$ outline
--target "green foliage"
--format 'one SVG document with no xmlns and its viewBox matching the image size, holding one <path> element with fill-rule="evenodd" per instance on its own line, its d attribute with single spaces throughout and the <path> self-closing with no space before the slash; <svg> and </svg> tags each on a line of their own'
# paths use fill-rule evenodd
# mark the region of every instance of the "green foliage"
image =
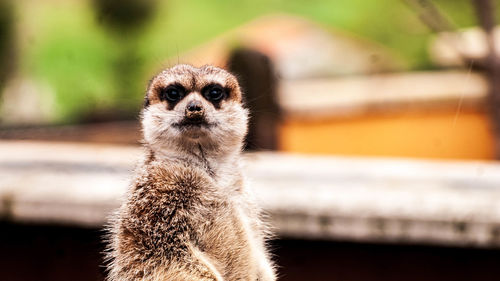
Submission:
<svg viewBox="0 0 500 281">
<path fill-rule="evenodd" d="M 112 63 L 115 56 L 117 47 L 106 36 L 91 20 L 90 13 L 85 7 L 59 6 L 57 10 L 52 7 L 39 7 L 39 20 L 42 24 L 37 27 L 35 43 L 29 46 L 23 60 L 23 70 L 50 85 L 56 96 L 56 122 L 70 122 L 79 120 L 87 115 L 113 105 L 116 95 L 112 81 L 113 74 Z"/>
<path fill-rule="evenodd" d="M 293 13 L 319 22 L 327 26 L 336 27 L 383 44 L 407 61 L 411 69 L 432 68 L 426 50 L 431 33 L 420 21 L 417 14 L 401 0 L 340 0 L 336 1 L 304 0 L 241 0 L 237 1 L 223 0 L 157 1 L 157 6 L 141 26 L 140 32 L 123 29 L 107 29 L 99 20 L 99 14 L 92 10 L 92 1 L 42 1 L 18 2 L 19 10 L 37 10 L 35 13 L 25 15 L 25 21 L 29 22 L 35 41 L 21 52 L 23 72 L 51 85 L 56 95 L 57 122 L 81 121 L 106 112 L 114 112 L 117 116 L 132 116 L 138 112 L 147 80 L 153 72 L 161 68 L 168 58 L 174 58 L 180 53 L 260 15 L 276 12 Z M 468 0 L 441 0 L 436 3 L 448 16 L 450 20 L 460 27 L 469 26 L 475 23 L 473 10 Z"/>
<path fill-rule="evenodd" d="M 142 50 L 159 57 L 175 57 L 176 53 L 201 43 L 231 28 L 244 23 L 258 16 L 270 13 L 290 13 L 311 19 L 327 26 L 336 27 L 380 43 L 391 49 L 407 61 L 411 69 L 425 69 L 432 68 L 427 52 L 428 39 L 432 36 L 432 31 L 420 21 L 418 14 L 403 0 L 338 0 L 334 1 L 324 0 L 242 0 L 238 1 L 220 0 L 204 1 L 206 0 L 174 1 L 163 2 L 159 9 L 158 15 L 144 37 Z M 470 0 L 440 0 L 433 1 L 448 19 L 459 28 L 475 25 L 475 14 Z"/>
<path fill-rule="evenodd" d="M 91 0 L 99 22 L 102 22 L 111 27 L 118 29 L 127 29 L 129 30 L 141 27 L 143 23 L 147 21 L 151 17 L 156 5 L 156 0 Z"/>
</svg>

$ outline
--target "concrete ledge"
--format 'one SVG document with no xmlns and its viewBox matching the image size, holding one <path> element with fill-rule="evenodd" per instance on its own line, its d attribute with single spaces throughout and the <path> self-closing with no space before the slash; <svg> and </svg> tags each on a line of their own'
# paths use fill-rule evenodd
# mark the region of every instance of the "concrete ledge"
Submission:
<svg viewBox="0 0 500 281">
<path fill-rule="evenodd" d="M 326 157 L 289 155 L 276 153 L 246 154 L 246 171 L 263 207 L 270 215 L 270 220 L 279 235 L 286 237 L 314 239 L 328 239 L 377 242 L 377 241 L 465 246 L 500 247 L 500 165 L 495 163 L 475 162 L 438 162 L 397 159 Z M 140 156 L 140 148 L 82 144 L 5 141 L 0 141 L 0 215 L 2 219 L 17 222 L 29 222 L 77 225 L 87 227 L 99 227 L 104 224 L 109 213 L 119 205 L 120 198 L 124 192 L 135 161 Z"/>
</svg>

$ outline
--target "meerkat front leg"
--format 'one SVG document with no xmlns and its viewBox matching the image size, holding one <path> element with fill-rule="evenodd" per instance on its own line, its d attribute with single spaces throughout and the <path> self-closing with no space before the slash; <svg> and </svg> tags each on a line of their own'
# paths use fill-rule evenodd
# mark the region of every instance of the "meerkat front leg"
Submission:
<svg viewBox="0 0 500 281">
<path fill-rule="evenodd" d="M 170 270 L 163 275 L 153 281 L 156 281 L 225 281 L 221 275 L 215 267 L 203 253 L 194 247 L 190 246 L 190 250 L 191 254 L 187 260 L 181 263 L 175 264 L 170 264 Z"/>
<path fill-rule="evenodd" d="M 259 258 L 259 264 L 258 281 L 275 281 L 277 278 L 275 272 L 275 270 L 271 264 L 270 260 L 268 258 L 265 254 L 261 254 L 263 255 Z"/>
<path fill-rule="evenodd" d="M 196 248 L 190 245 L 190 249 L 192 254 L 193 259 L 193 263 L 198 270 L 199 274 L 205 279 L 196 279 L 199 280 L 204 280 L 223 281 L 223 279 L 221 275 L 216 268 L 205 254 Z"/>
</svg>

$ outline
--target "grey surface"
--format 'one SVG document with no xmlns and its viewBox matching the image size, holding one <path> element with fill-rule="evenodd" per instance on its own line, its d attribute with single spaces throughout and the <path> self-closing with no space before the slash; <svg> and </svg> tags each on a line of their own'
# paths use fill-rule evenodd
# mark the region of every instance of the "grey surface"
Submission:
<svg viewBox="0 0 500 281">
<path fill-rule="evenodd" d="M 500 165 L 495 163 L 477 162 L 449 162 L 396 159 L 335 157 L 294 155 L 275 153 L 255 153 L 245 155 L 245 170 L 251 186 L 255 191 L 260 203 L 269 215 L 269 219 L 276 232 L 283 237 L 377 242 L 377 241 L 465 246 L 500 247 Z M 136 147 L 42 142 L 0 141 L 0 215 L 2 219 L 12 221 L 75 225 L 85 227 L 98 227 L 104 224 L 110 212 L 117 207 L 126 188 L 135 162 L 140 157 L 141 149 Z"/>
</svg>

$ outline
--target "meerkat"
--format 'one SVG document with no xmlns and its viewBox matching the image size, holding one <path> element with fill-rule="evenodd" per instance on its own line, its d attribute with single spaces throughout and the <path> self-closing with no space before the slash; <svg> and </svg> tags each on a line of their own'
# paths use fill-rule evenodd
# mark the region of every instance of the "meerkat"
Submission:
<svg viewBox="0 0 500 281">
<path fill-rule="evenodd" d="M 173 280 L 228 280 L 271 281 L 276 279 L 275 272 L 265 245 L 268 231 L 261 219 L 260 211 L 245 184 L 241 169 L 241 150 L 247 130 L 248 113 L 242 102 L 242 93 L 236 78 L 228 72 L 220 68 L 209 66 L 198 68 L 188 65 L 178 65 L 161 72 L 150 81 L 146 94 L 141 119 L 144 138 L 145 157 L 136 170 L 134 179 L 120 209 L 111 221 L 108 257 L 108 281 L 137 280 Z"/>
</svg>

